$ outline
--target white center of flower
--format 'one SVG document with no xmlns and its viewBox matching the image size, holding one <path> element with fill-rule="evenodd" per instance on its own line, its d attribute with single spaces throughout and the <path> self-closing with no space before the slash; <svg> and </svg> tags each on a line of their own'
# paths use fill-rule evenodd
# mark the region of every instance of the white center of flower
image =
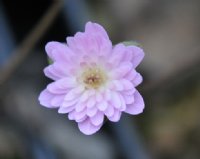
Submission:
<svg viewBox="0 0 200 159">
<path fill-rule="evenodd" d="M 107 79 L 107 77 L 104 71 L 101 69 L 97 67 L 88 67 L 87 69 L 86 67 L 82 73 L 81 78 L 83 83 L 85 84 L 86 88 L 92 88 L 97 89 L 105 83 Z"/>
</svg>

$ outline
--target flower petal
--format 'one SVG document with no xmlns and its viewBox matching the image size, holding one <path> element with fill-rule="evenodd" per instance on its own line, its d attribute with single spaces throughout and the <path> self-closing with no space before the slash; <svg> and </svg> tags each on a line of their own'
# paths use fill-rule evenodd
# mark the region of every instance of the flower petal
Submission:
<svg viewBox="0 0 200 159">
<path fill-rule="evenodd" d="M 132 104 L 134 101 L 134 96 L 132 95 L 124 95 L 123 97 L 125 101 L 126 104 Z"/>
<path fill-rule="evenodd" d="M 55 108 L 59 106 L 55 106 L 51 104 L 51 101 L 52 99 L 55 95 L 51 93 L 46 89 L 44 90 L 40 93 L 40 94 L 38 99 L 41 105 L 42 105 L 49 108 Z"/>
<path fill-rule="evenodd" d="M 63 100 L 63 103 L 60 105 L 63 107 L 69 107 L 73 105 L 76 105 L 77 104 L 79 99 L 77 97 L 76 99 L 69 101 Z"/>
<path fill-rule="evenodd" d="M 79 102 L 75 105 L 75 109 L 78 113 L 79 112 L 83 111 L 86 107 L 86 103 L 80 102 Z"/>
<path fill-rule="evenodd" d="M 74 115 L 76 122 L 80 122 L 86 119 L 87 118 L 86 111 L 87 110 L 84 110 L 80 112 L 75 112 Z"/>
<path fill-rule="evenodd" d="M 93 108 L 91 107 L 95 106 L 96 102 L 95 97 L 90 97 L 88 101 L 87 102 L 87 107 L 89 108 Z"/>
<path fill-rule="evenodd" d="M 69 113 L 70 112 L 74 110 L 74 106 L 69 106 L 71 107 L 61 107 L 58 109 L 58 113 L 63 114 Z"/>
<path fill-rule="evenodd" d="M 112 44 L 106 32 L 103 27 L 96 23 L 88 22 L 86 25 L 85 29 L 85 33 L 87 34 L 89 38 L 88 39 L 88 45 L 92 47 L 94 47 L 99 51 L 95 53 L 99 55 L 104 55 L 106 56 L 111 52 L 112 48 Z"/>
<path fill-rule="evenodd" d="M 123 86 L 124 90 L 130 90 L 134 89 L 134 87 L 133 82 L 132 84 L 129 80 L 125 79 L 118 80 L 120 81 L 120 82 Z"/>
<path fill-rule="evenodd" d="M 52 41 L 53 42 L 48 42 L 45 47 L 45 49 L 49 57 L 54 61 L 70 61 L 69 58 L 70 55 L 73 55 L 73 52 L 68 48 L 66 44 L 58 42 Z"/>
<path fill-rule="evenodd" d="M 93 125 L 90 120 L 91 119 L 86 119 L 83 121 L 78 123 L 79 130 L 86 135 L 91 135 L 95 133 L 101 128 L 102 124 L 97 126 Z"/>
<path fill-rule="evenodd" d="M 111 91 L 108 89 L 107 88 L 104 92 L 104 97 L 106 101 L 109 101 L 111 98 Z"/>
<path fill-rule="evenodd" d="M 101 112 L 97 112 L 94 116 L 90 117 L 90 120 L 93 125 L 97 126 L 102 124 L 104 119 L 104 114 Z"/>
<path fill-rule="evenodd" d="M 52 93 L 60 95 L 58 94 L 65 94 L 70 90 L 67 88 L 61 88 L 57 87 L 55 82 L 53 82 L 47 85 L 47 90 Z"/>
<path fill-rule="evenodd" d="M 103 38 L 108 39 L 110 38 L 108 37 L 107 33 L 102 26 L 96 23 L 88 22 L 87 21 L 85 28 L 85 32 L 88 33 L 95 35 L 97 34 L 102 36 Z"/>
<path fill-rule="evenodd" d="M 124 99 L 122 95 L 120 93 L 119 95 L 121 103 L 121 106 L 119 110 L 122 111 L 124 111 L 126 108 L 126 104 Z"/>
<path fill-rule="evenodd" d="M 135 87 L 139 85 L 143 80 L 142 76 L 138 73 L 137 73 L 135 77 L 132 82 L 133 82 L 133 83 Z"/>
<path fill-rule="evenodd" d="M 105 101 L 102 101 L 95 106 L 101 111 L 105 111 L 107 109 L 108 105 L 109 104 Z"/>
<path fill-rule="evenodd" d="M 69 76 L 69 69 L 67 69 L 68 66 L 61 63 L 56 63 L 56 62 L 48 66 L 44 69 L 44 72 L 45 76 L 46 76 L 54 80 L 57 80 L 61 78 L 65 78 L 65 77 Z"/>
<path fill-rule="evenodd" d="M 58 73 L 54 73 L 56 72 L 52 71 L 51 67 L 53 66 L 49 65 L 51 66 L 46 67 L 43 71 L 46 77 L 47 77 L 53 80 L 56 80 L 60 78 L 57 74 Z"/>
<path fill-rule="evenodd" d="M 91 54 L 102 55 L 107 55 L 110 51 L 111 53 L 112 45 L 112 44 L 107 35 L 107 34 L 103 28 L 103 27 L 95 23 L 88 22 L 86 25 L 85 31 L 84 33 L 80 32 L 76 33 L 74 37 L 68 37 L 67 39 L 67 43 L 68 45 L 73 51 L 83 55 L 84 54 L 89 54 L 91 57 Z"/>
<path fill-rule="evenodd" d="M 80 102 L 86 102 L 89 98 L 91 95 L 92 95 L 90 90 L 88 90 L 84 91 L 85 92 L 81 95 L 80 99 Z"/>
<path fill-rule="evenodd" d="M 107 117 L 109 117 L 113 116 L 115 111 L 114 110 L 113 106 L 109 105 L 105 111 L 104 112 Z"/>
<path fill-rule="evenodd" d="M 132 88 L 132 89 L 124 91 L 123 92 L 124 95 L 133 95 L 135 93 L 136 89 L 134 88 Z"/>
<path fill-rule="evenodd" d="M 77 87 L 72 89 L 67 93 L 65 97 L 65 101 L 70 101 L 75 99 L 76 98 L 80 97 L 83 92 L 84 92 L 85 88 L 81 86 L 79 86 Z"/>
<path fill-rule="evenodd" d="M 112 97 L 110 101 L 110 102 L 113 106 L 114 107 L 117 109 L 120 109 L 121 105 L 121 101 L 119 95 L 119 94 L 114 91 L 112 91 L 111 95 Z"/>
<path fill-rule="evenodd" d="M 52 105 L 56 107 L 61 106 L 64 101 L 64 99 L 65 95 L 56 95 L 52 98 L 51 102 L 51 106 Z"/>
<path fill-rule="evenodd" d="M 125 79 L 126 79 L 130 81 L 131 81 L 136 77 L 137 73 L 138 72 L 134 69 L 132 69 L 125 75 Z"/>
<path fill-rule="evenodd" d="M 121 116 L 121 111 L 117 110 L 115 110 L 113 115 L 112 116 L 108 116 L 108 119 L 113 122 L 118 122 L 120 120 Z"/>
<path fill-rule="evenodd" d="M 142 113 L 144 108 L 144 102 L 142 97 L 138 91 L 137 90 L 134 94 L 134 100 L 135 100 L 133 104 L 129 105 L 127 105 L 125 112 L 130 114 L 135 115 Z"/>
<path fill-rule="evenodd" d="M 126 46 L 128 47 L 126 48 L 131 50 L 133 54 L 132 63 L 134 68 L 136 68 L 142 60 L 144 57 L 144 51 L 140 48 L 136 46 Z"/>
<path fill-rule="evenodd" d="M 118 44 L 116 45 L 115 45 L 112 51 L 112 56 L 110 56 L 108 62 L 114 66 L 115 67 L 119 65 L 123 59 L 123 58 L 125 55 L 126 48 L 125 47 L 123 44 Z"/>
<path fill-rule="evenodd" d="M 64 78 L 60 79 L 54 82 L 50 83 L 47 87 L 48 91 L 52 93 L 59 94 L 63 94 L 68 92 L 70 87 L 71 88 L 72 88 L 76 86 L 77 84 L 76 80 L 74 79 L 76 78 Z"/>
<path fill-rule="evenodd" d="M 76 122 L 82 122 L 83 121 L 88 117 L 86 116 L 83 117 L 78 119 L 75 119 Z"/>
<path fill-rule="evenodd" d="M 122 91 L 124 88 L 122 83 L 118 80 L 113 80 L 112 83 L 111 89 L 117 91 Z"/>
<path fill-rule="evenodd" d="M 93 107 L 91 108 L 87 108 L 87 114 L 90 118 L 91 117 L 95 116 L 98 110 L 97 107 Z"/>
<path fill-rule="evenodd" d="M 71 49 L 77 54 L 78 54 L 82 55 L 87 53 L 88 50 L 89 52 L 89 47 L 90 47 L 87 43 L 89 37 L 87 37 L 89 36 L 83 33 L 79 32 L 75 34 L 74 37 L 67 37 L 67 43 L 70 49 Z M 98 47 L 92 47 L 96 49 Z"/>
<path fill-rule="evenodd" d="M 77 112 L 73 111 L 70 111 L 68 114 L 68 119 L 71 120 L 75 120 L 75 113 Z"/>
<path fill-rule="evenodd" d="M 123 78 L 133 67 L 132 63 L 130 62 L 126 62 L 122 63 L 116 68 L 111 71 L 111 76 L 115 79 Z"/>
<path fill-rule="evenodd" d="M 103 100 L 103 96 L 100 92 L 96 92 L 96 100 L 97 102 L 101 102 Z"/>
</svg>

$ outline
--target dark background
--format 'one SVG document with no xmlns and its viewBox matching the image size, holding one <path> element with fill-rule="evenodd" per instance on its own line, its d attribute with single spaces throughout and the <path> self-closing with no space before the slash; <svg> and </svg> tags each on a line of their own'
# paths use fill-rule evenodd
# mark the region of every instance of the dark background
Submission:
<svg viewBox="0 0 200 159">
<path fill-rule="evenodd" d="M 200 159 L 200 122 L 199 118 L 200 108 L 200 6 L 200 0 L 109 0 L 85 0 L 29 1 L 21 0 L 17 1 L 7 0 L 0 0 L 0 7 L 0 159 L 119 159 L 123 158 L 132 159 Z M 44 108 L 38 104 L 38 94 L 51 81 L 44 76 L 43 69 L 48 63 L 44 47 L 46 43 L 53 40 L 63 42 L 67 36 L 72 36 L 75 32 L 84 30 L 84 26 L 87 21 L 96 22 L 104 26 L 114 44 L 124 41 L 133 40 L 140 44 L 146 53 L 144 60 L 137 69 L 144 75 L 144 82 L 138 89 L 144 97 L 146 105 L 144 113 L 137 116 L 123 115 L 119 123 L 106 122 L 102 129 L 94 135 L 86 136 L 80 133 L 75 122 L 68 121 L 67 116 L 58 114 L 56 110 Z"/>
</svg>

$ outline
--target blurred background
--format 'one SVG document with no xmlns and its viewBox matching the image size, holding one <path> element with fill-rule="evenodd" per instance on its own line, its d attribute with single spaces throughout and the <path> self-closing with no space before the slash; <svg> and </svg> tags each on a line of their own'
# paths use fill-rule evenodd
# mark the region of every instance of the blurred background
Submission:
<svg viewBox="0 0 200 159">
<path fill-rule="evenodd" d="M 200 153 L 200 29 L 200 0 L 195 0 L 89 0 L 50 0 L 34 1 L 20 0 L 16 1 L 8 0 L 0 0 L 0 159 L 200 159 Z M 137 69 L 144 77 L 144 82 L 138 89 L 144 97 L 146 105 L 144 113 L 137 116 L 123 115 L 119 123 L 106 122 L 102 129 L 94 135 L 86 136 L 80 133 L 75 122 L 69 121 L 66 115 L 58 114 L 56 110 L 45 108 L 39 105 L 38 98 L 39 93 L 51 81 L 44 76 L 43 69 L 47 64 L 47 58 L 44 48 L 45 44 L 50 41 L 57 41 L 64 42 L 67 36 L 72 36 L 76 32 L 84 29 L 84 25 L 88 21 L 96 22 L 104 26 L 114 44 L 124 41 L 133 40 L 140 44 L 146 54 L 144 60 Z"/>
</svg>

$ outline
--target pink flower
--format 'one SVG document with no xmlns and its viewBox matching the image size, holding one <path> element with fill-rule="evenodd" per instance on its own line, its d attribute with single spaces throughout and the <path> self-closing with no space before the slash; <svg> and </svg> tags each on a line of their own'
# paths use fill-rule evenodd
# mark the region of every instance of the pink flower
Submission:
<svg viewBox="0 0 200 159">
<path fill-rule="evenodd" d="M 49 42 L 46 46 L 46 51 L 49 57 L 52 59 L 53 63 L 44 69 L 45 75 L 55 81 L 48 85 L 46 89 L 42 91 L 39 97 L 40 104 L 49 108 L 58 108 L 58 112 L 63 114 L 68 113 L 68 118 L 71 120 L 75 120 L 78 124 L 80 131 L 87 135 L 93 134 L 99 130 L 103 124 L 105 118 L 113 122 L 117 122 L 120 118 L 123 111 L 124 112 L 134 115 L 142 113 L 144 106 L 144 102 L 142 97 L 136 89 L 135 87 L 139 85 L 142 81 L 142 77 L 135 69 L 144 57 L 144 53 L 142 49 L 136 46 L 125 46 L 123 43 L 113 46 L 106 32 L 103 27 L 96 23 L 88 22 L 85 27 L 85 32 L 77 32 L 74 37 L 67 37 L 67 44 L 56 42 Z"/>
</svg>

